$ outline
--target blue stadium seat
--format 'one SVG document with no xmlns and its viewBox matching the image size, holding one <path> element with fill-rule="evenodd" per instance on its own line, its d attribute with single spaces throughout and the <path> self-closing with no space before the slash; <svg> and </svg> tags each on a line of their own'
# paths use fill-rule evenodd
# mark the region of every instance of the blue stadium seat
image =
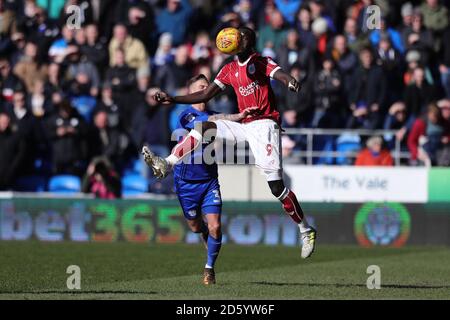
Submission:
<svg viewBox="0 0 450 320">
<path fill-rule="evenodd" d="M 143 160 L 144 159 L 135 159 L 135 158 L 131 160 L 130 161 L 125 168 L 124 173 L 124 175 L 143 175 L 146 171 L 145 164 Z"/>
<path fill-rule="evenodd" d="M 90 122 L 91 120 L 93 111 L 96 105 L 96 99 L 92 97 L 88 96 L 82 96 L 74 98 L 71 101 L 72 105 L 77 109 L 80 114 L 86 121 Z"/>
<path fill-rule="evenodd" d="M 77 193 L 81 191 L 81 181 L 79 177 L 70 175 L 59 175 L 51 178 L 49 184 L 49 191 L 52 192 L 57 193 L 70 194 Z"/>
<path fill-rule="evenodd" d="M 126 197 L 127 196 L 134 196 L 142 194 L 147 192 L 148 190 L 148 183 L 146 179 L 140 175 L 136 174 L 128 174 L 130 175 L 125 175 L 122 179 L 122 195 Z"/>
<path fill-rule="evenodd" d="M 41 176 L 25 176 L 19 178 L 15 181 L 14 190 L 14 191 L 25 192 L 44 192 L 46 189 L 47 184 L 47 180 L 45 177 Z"/>
<path fill-rule="evenodd" d="M 336 158 L 336 164 L 341 165 L 350 165 L 353 163 L 351 159 L 346 154 L 354 152 L 357 152 L 361 150 L 361 139 L 359 135 L 345 133 L 339 136 L 337 140 L 336 151 L 345 155 Z"/>
</svg>

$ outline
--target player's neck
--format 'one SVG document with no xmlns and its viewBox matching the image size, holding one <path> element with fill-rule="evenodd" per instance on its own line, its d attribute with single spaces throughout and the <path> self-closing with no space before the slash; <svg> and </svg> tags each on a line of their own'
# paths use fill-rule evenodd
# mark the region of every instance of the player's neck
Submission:
<svg viewBox="0 0 450 320">
<path fill-rule="evenodd" d="M 248 50 L 247 50 L 238 54 L 237 54 L 239 62 L 242 63 L 243 63 L 248 60 L 249 57 L 256 52 L 254 49 L 250 49 Z"/>
<path fill-rule="evenodd" d="M 198 104 L 193 104 L 192 107 L 196 110 L 200 112 L 204 112 L 206 109 L 206 104 L 204 103 L 200 103 Z"/>
</svg>

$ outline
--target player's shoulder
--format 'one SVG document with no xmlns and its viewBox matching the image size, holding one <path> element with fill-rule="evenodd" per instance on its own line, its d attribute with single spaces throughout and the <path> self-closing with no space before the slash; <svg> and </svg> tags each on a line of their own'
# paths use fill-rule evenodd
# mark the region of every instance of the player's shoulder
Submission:
<svg viewBox="0 0 450 320">
<path fill-rule="evenodd" d="M 267 64 L 276 65 L 278 64 L 270 57 L 266 56 L 262 56 L 258 54 L 259 55 L 255 55 L 255 58 L 254 56 L 253 61 L 263 65 L 269 65 Z"/>
</svg>

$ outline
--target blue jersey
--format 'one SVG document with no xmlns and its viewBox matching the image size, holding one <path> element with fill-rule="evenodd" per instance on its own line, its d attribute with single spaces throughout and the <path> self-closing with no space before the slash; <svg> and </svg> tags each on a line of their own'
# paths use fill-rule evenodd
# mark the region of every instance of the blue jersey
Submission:
<svg viewBox="0 0 450 320">
<path fill-rule="evenodd" d="M 182 162 L 174 166 L 174 177 L 175 181 L 179 180 L 192 181 L 198 181 L 216 179 L 218 176 L 218 169 L 216 163 L 210 164 L 205 164 L 203 160 L 203 151 L 207 144 L 203 144 L 201 148 L 198 149 L 190 155 L 190 161 L 187 163 Z M 202 112 L 197 110 L 192 107 L 189 107 L 180 114 L 178 127 L 189 131 L 192 130 L 197 122 L 203 122 L 207 121 L 210 115 L 214 114 L 213 112 L 209 111 Z"/>
</svg>

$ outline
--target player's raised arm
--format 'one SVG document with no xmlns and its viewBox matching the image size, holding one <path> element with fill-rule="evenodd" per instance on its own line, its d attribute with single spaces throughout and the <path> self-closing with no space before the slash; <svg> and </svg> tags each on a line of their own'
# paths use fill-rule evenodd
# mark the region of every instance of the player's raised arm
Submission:
<svg viewBox="0 0 450 320">
<path fill-rule="evenodd" d="M 206 103 L 215 96 L 221 91 L 220 87 L 216 83 L 211 83 L 206 89 L 186 95 L 182 96 L 177 96 L 173 97 L 168 94 L 164 92 L 157 92 L 155 95 L 155 100 L 161 103 L 166 104 L 170 104 L 174 103 L 179 104 L 189 104 Z"/>
<path fill-rule="evenodd" d="M 287 86 L 290 91 L 298 92 L 300 89 L 300 84 L 297 80 L 287 73 L 282 70 L 283 69 L 279 69 L 274 73 L 273 78 L 283 83 Z"/>
</svg>

